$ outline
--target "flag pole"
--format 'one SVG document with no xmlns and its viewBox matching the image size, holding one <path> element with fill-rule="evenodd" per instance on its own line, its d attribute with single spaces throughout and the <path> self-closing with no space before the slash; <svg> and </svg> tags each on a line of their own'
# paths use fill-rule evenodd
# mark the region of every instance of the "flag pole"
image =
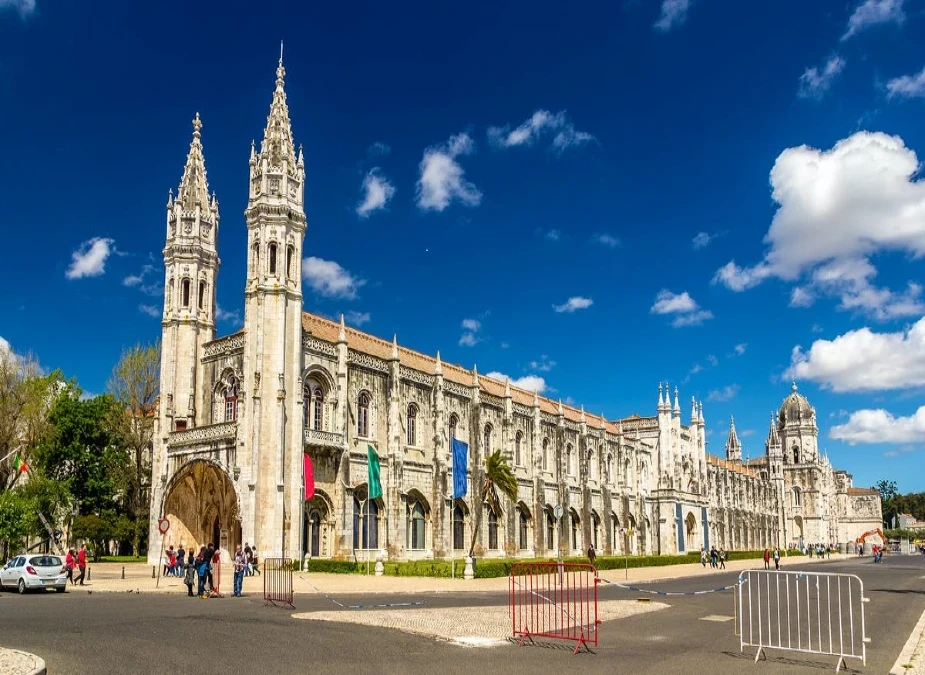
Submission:
<svg viewBox="0 0 925 675">
<path fill-rule="evenodd" d="M 454 527 L 455 497 L 455 449 L 451 446 L 451 473 L 454 482 L 451 493 L 452 497 L 449 504 L 450 520 L 450 536 L 451 558 L 451 579 L 455 579 L 455 531 Z"/>
<path fill-rule="evenodd" d="M 367 577 L 369 574 L 369 569 L 370 565 L 369 556 L 369 547 L 370 543 L 369 536 L 369 529 L 370 509 L 368 509 L 370 498 L 368 493 L 366 503 L 366 512 L 365 516 L 366 524 L 366 534 L 367 538 L 366 542 L 367 556 Z"/>
</svg>

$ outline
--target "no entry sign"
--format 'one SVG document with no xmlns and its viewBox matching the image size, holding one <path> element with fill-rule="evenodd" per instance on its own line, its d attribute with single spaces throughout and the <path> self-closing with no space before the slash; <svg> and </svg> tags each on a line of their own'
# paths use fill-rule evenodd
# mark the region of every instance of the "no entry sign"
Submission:
<svg viewBox="0 0 925 675">
<path fill-rule="evenodd" d="M 162 535 L 167 533 L 170 527 L 170 521 L 166 518 L 161 518 L 158 523 L 158 527 L 159 531 Z"/>
</svg>

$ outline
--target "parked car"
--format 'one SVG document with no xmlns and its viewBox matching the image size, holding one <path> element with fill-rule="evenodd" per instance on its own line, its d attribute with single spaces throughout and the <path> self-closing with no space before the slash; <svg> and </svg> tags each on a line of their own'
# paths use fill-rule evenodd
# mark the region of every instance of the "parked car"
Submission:
<svg viewBox="0 0 925 675">
<path fill-rule="evenodd" d="M 20 594 L 29 590 L 54 588 L 59 593 L 66 591 L 67 576 L 63 561 L 59 556 L 44 554 L 22 554 L 11 559 L 0 571 L 0 591 L 10 588 L 16 588 Z"/>
</svg>

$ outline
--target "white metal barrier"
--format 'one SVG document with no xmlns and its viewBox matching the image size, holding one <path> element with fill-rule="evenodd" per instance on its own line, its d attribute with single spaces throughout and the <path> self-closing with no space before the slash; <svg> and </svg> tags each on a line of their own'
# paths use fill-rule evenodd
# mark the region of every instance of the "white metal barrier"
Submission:
<svg viewBox="0 0 925 675">
<path fill-rule="evenodd" d="M 869 600 L 864 594 L 863 582 L 857 575 L 793 571 L 746 570 L 740 573 L 734 601 L 737 605 L 736 616 L 736 631 L 740 638 L 740 652 L 748 646 L 757 648 L 755 661 L 766 655 L 765 650 L 770 649 L 837 656 L 836 673 L 846 664 L 845 659 L 857 658 L 866 666 L 866 647 L 870 640 L 866 634 L 865 605 Z"/>
</svg>

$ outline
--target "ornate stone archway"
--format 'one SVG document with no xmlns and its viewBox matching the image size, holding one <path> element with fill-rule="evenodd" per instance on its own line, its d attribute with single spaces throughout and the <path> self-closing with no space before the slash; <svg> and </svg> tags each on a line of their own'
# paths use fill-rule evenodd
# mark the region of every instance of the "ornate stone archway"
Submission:
<svg viewBox="0 0 925 675">
<path fill-rule="evenodd" d="M 238 499 L 232 482 L 222 468 L 209 460 L 193 460 L 182 467 L 167 486 L 162 513 L 170 522 L 170 529 L 163 542 L 164 547 L 184 545 L 190 551 L 211 543 L 229 552 L 233 552 L 236 544 L 241 543 L 241 529 Z"/>
</svg>

